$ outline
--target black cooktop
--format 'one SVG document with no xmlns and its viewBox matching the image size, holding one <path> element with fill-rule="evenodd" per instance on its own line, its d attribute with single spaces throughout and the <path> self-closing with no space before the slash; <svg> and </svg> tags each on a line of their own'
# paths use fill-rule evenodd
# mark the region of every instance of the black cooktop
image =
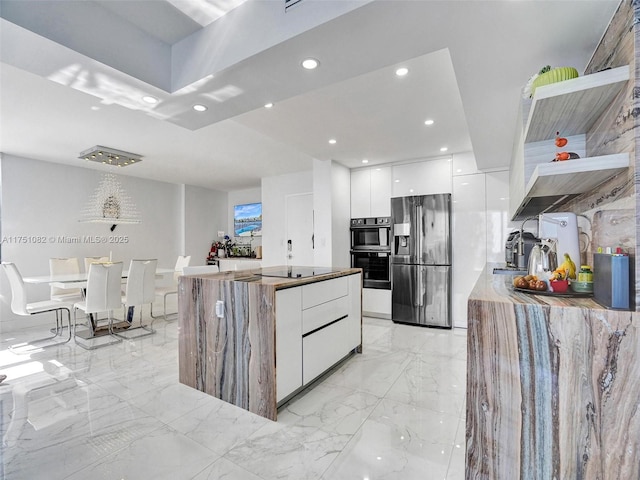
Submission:
<svg viewBox="0 0 640 480">
<path fill-rule="evenodd" d="M 340 272 L 340 270 L 335 270 L 328 267 L 301 267 L 291 266 L 293 267 L 272 268 L 268 268 L 257 271 L 252 271 L 253 274 L 260 276 L 267 277 L 290 278 L 306 278 L 318 275 L 323 275 L 336 272 Z"/>
</svg>

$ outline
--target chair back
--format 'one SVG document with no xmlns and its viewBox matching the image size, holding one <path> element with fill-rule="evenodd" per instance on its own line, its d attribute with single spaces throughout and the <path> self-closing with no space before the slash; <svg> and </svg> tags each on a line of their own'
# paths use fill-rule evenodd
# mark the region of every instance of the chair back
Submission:
<svg viewBox="0 0 640 480">
<path fill-rule="evenodd" d="M 157 259 L 151 259 L 147 260 L 131 260 L 129 268 L 126 286 L 126 306 L 137 306 L 154 302 L 155 296 L 155 277 L 157 266 Z"/>
<path fill-rule="evenodd" d="M 84 260 L 85 271 L 88 275 L 89 269 L 89 267 L 91 263 L 105 263 L 110 261 L 110 258 L 107 256 L 96 256 L 92 257 L 85 257 Z"/>
<path fill-rule="evenodd" d="M 175 266 L 174 281 L 176 283 L 179 276 L 183 274 L 183 271 L 184 267 L 189 266 L 191 256 L 178 256 Z"/>
<path fill-rule="evenodd" d="M 49 263 L 50 275 L 73 274 L 80 274 L 80 267 L 78 258 L 73 257 L 71 258 L 50 258 Z M 81 289 L 65 289 L 51 285 L 50 290 L 50 295 L 53 300 L 57 296 L 78 296 L 82 295 Z"/>
<path fill-rule="evenodd" d="M 2 266 L 8 278 L 12 294 L 11 307 L 12 312 L 18 315 L 30 315 L 27 309 L 27 302 L 26 291 L 22 276 L 14 263 L 7 262 L 3 262 Z"/>
<path fill-rule="evenodd" d="M 187 266 L 183 268 L 183 275 L 206 274 L 218 273 L 220 271 L 218 265 L 208 265 L 204 266 Z"/>
<path fill-rule="evenodd" d="M 108 311 L 120 308 L 122 304 L 121 293 L 122 272 L 123 262 L 116 262 L 114 263 L 91 263 L 89 267 L 86 294 L 86 313 L 94 313 Z"/>
</svg>

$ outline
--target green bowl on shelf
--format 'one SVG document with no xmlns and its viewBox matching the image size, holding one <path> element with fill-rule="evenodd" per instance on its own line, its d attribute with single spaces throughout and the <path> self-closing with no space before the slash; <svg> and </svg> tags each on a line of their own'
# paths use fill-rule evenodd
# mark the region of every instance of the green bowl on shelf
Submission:
<svg viewBox="0 0 640 480">
<path fill-rule="evenodd" d="M 537 87 L 572 79 L 579 77 L 578 71 L 572 67 L 558 67 L 551 70 L 540 75 L 532 82 L 531 91 L 531 95 L 533 96 Z"/>
</svg>

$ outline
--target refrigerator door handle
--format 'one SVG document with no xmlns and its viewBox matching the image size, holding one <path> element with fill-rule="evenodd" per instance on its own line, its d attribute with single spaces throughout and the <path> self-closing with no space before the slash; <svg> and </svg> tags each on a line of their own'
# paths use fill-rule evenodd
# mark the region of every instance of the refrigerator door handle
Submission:
<svg viewBox="0 0 640 480">
<path fill-rule="evenodd" d="M 417 234 L 417 241 L 416 262 L 419 264 L 423 263 L 423 245 L 424 233 L 423 210 L 423 206 L 420 204 L 416 206 L 416 227 L 414 230 L 415 234 Z"/>
<path fill-rule="evenodd" d="M 425 295 L 423 278 L 424 268 L 416 268 L 417 275 L 417 279 L 416 286 L 417 290 L 415 298 L 416 298 L 416 303 L 418 307 L 424 307 L 424 293 Z"/>
</svg>

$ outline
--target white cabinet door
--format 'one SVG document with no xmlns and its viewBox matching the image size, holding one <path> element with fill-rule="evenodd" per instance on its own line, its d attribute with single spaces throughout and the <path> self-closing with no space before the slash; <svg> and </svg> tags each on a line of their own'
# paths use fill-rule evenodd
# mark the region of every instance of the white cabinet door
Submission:
<svg viewBox="0 0 640 480">
<path fill-rule="evenodd" d="M 348 276 L 349 282 L 349 298 L 350 308 L 348 320 L 348 330 L 345 339 L 345 353 L 352 350 L 362 344 L 362 278 L 361 274 Z"/>
<path fill-rule="evenodd" d="M 393 184 L 392 191 L 392 196 L 397 197 L 443 193 L 452 193 L 451 157 L 400 165 L 393 165 L 392 170 Z"/>
<path fill-rule="evenodd" d="M 452 241 L 453 255 L 455 259 L 453 263 L 452 298 L 452 315 L 454 327 L 467 327 L 467 300 L 471 291 L 486 263 L 486 248 L 487 228 L 485 204 L 485 174 L 469 175 L 457 176 L 453 178 L 454 186 L 452 209 Z M 473 248 L 469 248 L 469 239 L 474 239 Z"/>
<path fill-rule="evenodd" d="M 343 276 L 337 278 L 305 285 L 302 286 L 303 293 L 302 308 L 305 309 L 313 307 L 322 303 L 328 302 L 337 298 L 349 295 L 348 277 Z"/>
<path fill-rule="evenodd" d="M 371 174 L 369 169 L 351 170 L 351 218 L 363 218 L 371 216 Z"/>
<path fill-rule="evenodd" d="M 303 366 L 302 349 L 302 287 L 276 291 L 276 400 L 279 402 L 302 386 L 302 370 Z"/>
<path fill-rule="evenodd" d="M 341 359 L 347 355 L 349 351 L 344 348 L 345 344 L 345 340 L 348 336 L 349 328 L 348 322 L 349 318 L 347 317 L 303 338 L 303 361 L 304 365 L 303 374 L 303 382 L 305 385 L 313 380 L 332 366 Z"/>
<path fill-rule="evenodd" d="M 390 201 L 392 188 L 391 175 L 391 167 L 375 167 L 370 170 L 370 194 L 371 202 L 370 217 L 387 217 L 391 215 L 390 206 Z"/>
<path fill-rule="evenodd" d="M 365 316 L 371 316 L 390 319 L 391 317 L 391 307 L 392 301 L 391 290 L 364 288 L 362 295 L 362 309 Z"/>
</svg>

